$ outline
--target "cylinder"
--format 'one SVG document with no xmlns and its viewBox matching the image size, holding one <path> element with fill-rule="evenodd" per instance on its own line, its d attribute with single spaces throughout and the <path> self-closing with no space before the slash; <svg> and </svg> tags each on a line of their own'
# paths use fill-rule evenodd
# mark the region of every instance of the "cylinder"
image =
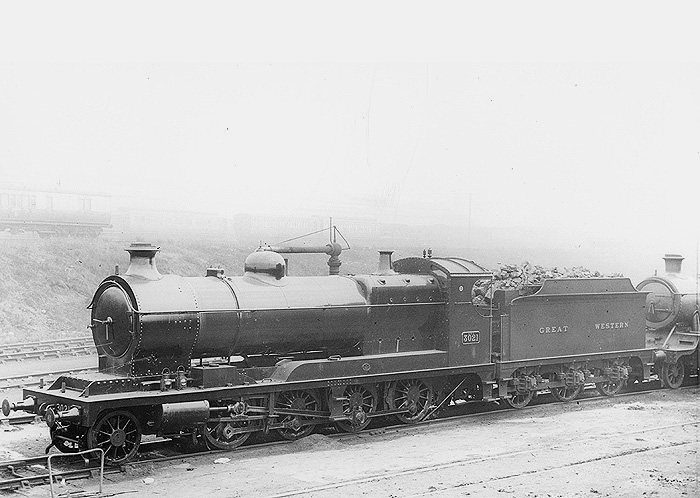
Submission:
<svg viewBox="0 0 700 498">
<path fill-rule="evenodd" d="M 198 423 L 203 423 L 207 421 L 209 417 L 209 402 L 205 400 L 189 402 L 163 404 L 161 414 L 158 423 L 158 433 L 166 435 L 173 434 L 178 434 L 182 428 L 190 427 Z"/>
</svg>

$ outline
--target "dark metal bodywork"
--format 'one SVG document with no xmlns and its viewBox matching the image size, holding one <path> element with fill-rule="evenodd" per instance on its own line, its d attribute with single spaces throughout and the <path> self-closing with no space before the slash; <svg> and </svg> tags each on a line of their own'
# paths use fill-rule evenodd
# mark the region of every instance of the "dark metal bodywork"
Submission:
<svg viewBox="0 0 700 498">
<path fill-rule="evenodd" d="M 510 305 L 510 317 L 502 357 L 503 361 L 527 360 L 535 358 L 558 357 L 574 354 L 586 354 L 645 349 L 644 314 L 645 293 L 636 292 L 629 279 L 561 279 L 545 281 L 541 289 L 533 295 L 514 298 Z"/>
</svg>

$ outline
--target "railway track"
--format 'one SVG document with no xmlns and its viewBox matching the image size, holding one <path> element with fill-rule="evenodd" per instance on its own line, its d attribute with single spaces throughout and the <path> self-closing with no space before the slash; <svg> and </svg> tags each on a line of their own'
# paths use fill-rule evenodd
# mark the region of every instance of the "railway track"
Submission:
<svg viewBox="0 0 700 498">
<path fill-rule="evenodd" d="M 8 490 L 27 487 L 34 485 L 48 484 L 50 476 L 48 466 L 49 455 L 36 456 L 1 463 L 2 472 L 2 480 L 0 480 L 0 490 Z M 80 462 L 85 462 L 79 457 L 64 459 L 60 466 L 52 469 L 51 476 L 55 480 L 60 479 L 65 480 L 90 478 L 95 471 L 100 471 L 100 466 L 93 463 L 85 464 L 80 469 Z M 121 471 L 118 469 L 105 469 L 106 473 L 115 473 Z"/>
<path fill-rule="evenodd" d="M 451 406 L 439 417 L 427 420 L 415 425 L 396 424 L 389 422 L 384 422 L 373 428 L 359 433 L 333 432 L 333 429 L 321 429 L 324 436 L 336 441 L 345 441 L 360 438 L 370 438 L 389 432 L 398 434 L 413 430 L 416 426 L 421 427 L 438 426 L 491 415 L 493 411 L 506 412 L 520 411 L 536 418 L 537 412 L 552 404 L 560 403 L 544 393 L 524 409 L 500 408 L 494 403 L 466 403 Z M 176 450 L 173 440 L 156 438 L 142 442 L 138 459 L 120 467 L 105 467 L 104 474 L 112 474 L 122 472 L 127 466 L 137 466 L 212 455 L 231 454 L 231 450 L 203 450 L 186 453 Z M 0 462 L 0 489 L 14 489 L 34 484 L 46 484 L 49 480 L 46 462 L 48 455 L 41 455 L 12 461 Z M 456 460 L 447 464 L 420 467 L 392 474 L 383 474 L 305 490 L 276 495 L 275 498 L 303 495 L 308 492 L 329 491 L 409 474 L 427 472 L 476 462 L 472 458 Z M 82 479 L 93 476 L 100 468 L 99 463 L 94 460 L 87 461 L 77 456 L 65 458 L 66 463 L 59 468 L 56 475 L 62 479 Z M 621 393 L 613 397 L 604 397 L 596 394 L 595 388 L 584 391 L 575 403 L 593 403 L 642 396 L 658 389 L 658 383 L 654 382 L 631 391 Z M 264 448 L 272 448 L 295 444 L 295 442 L 286 440 L 268 440 L 258 442 L 248 443 L 234 450 L 238 458 L 245 458 L 248 454 Z M 478 459 L 483 461 L 514 456 L 512 453 Z M 588 436 L 567 444 L 585 444 Z M 698 426 L 700 422 L 692 421 L 681 425 Z M 679 388 L 684 389 L 697 388 L 696 384 Z M 635 434 L 641 431 L 633 431 L 629 434 Z M 677 427 L 676 425 L 661 428 Z"/>
<path fill-rule="evenodd" d="M 0 364 L 4 364 L 32 360 L 39 360 L 49 358 L 60 358 L 68 356 L 95 355 L 96 352 L 92 336 L 83 336 L 79 337 L 22 343 L 5 344 L 0 347 Z"/>
<path fill-rule="evenodd" d="M 53 453 L 49 455 L 40 455 L 2 462 L 0 462 L 0 490 L 9 490 L 36 485 L 48 484 L 51 476 L 56 481 L 60 479 L 65 481 L 90 478 L 102 471 L 105 475 L 122 473 L 126 467 L 101 467 L 99 457 L 87 458 L 85 456 L 62 453 Z M 157 438 L 155 440 L 144 442 L 141 460 L 128 464 L 133 465 L 173 460 L 179 458 L 186 458 L 187 454 L 172 452 L 172 454 L 162 454 L 169 453 L 168 448 L 173 441 Z M 48 460 L 50 455 L 61 457 L 60 464 L 54 464 L 50 476 Z M 222 449 L 196 453 L 199 455 L 209 453 L 219 453 Z"/>
</svg>

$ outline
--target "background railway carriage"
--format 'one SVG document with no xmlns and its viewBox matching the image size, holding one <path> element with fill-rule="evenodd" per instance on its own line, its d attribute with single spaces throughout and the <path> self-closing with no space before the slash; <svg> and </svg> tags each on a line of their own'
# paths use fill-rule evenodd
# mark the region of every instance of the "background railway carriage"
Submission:
<svg viewBox="0 0 700 498">
<path fill-rule="evenodd" d="M 0 183 L 0 231 L 7 230 L 11 232 L 26 231 L 36 231 L 40 236 L 63 235 L 96 236 L 111 227 L 111 195 L 105 194 L 60 190 L 40 190 L 28 189 Z"/>
<path fill-rule="evenodd" d="M 276 252 L 258 251 L 247 258 L 243 277 L 225 277 L 221 269 L 209 269 L 203 278 L 159 274 L 154 261 L 158 248 L 143 243 L 130 246 L 131 263 L 126 273 L 105 278 L 91 302 L 92 331 L 99 355 L 99 373 L 83 377 L 62 376 L 46 389 L 25 389 L 23 403 L 2 405 L 4 410 L 21 409 L 45 416 L 53 442 L 62 452 L 101 446 L 112 464 L 134 458 L 143 434 L 156 434 L 188 441 L 204 441 L 212 448 L 235 448 L 254 432 L 275 430 L 284 438 L 295 439 L 311 433 L 316 425 L 334 423 L 343 431 L 362 431 L 375 417 L 392 416 L 407 424 L 420 421 L 453 400 L 502 400 L 516 407 L 524 407 L 538 390 L 549 389 L 561 400 L 573 400 L 585 383 L 596 383 L 603 394 L 616 394 L 632 371 L 646 380 L 655 351 L 645 348 L 644 318 L 646 294 L 635 290 L 628 279 L 548 281 L 531 296 L 500 292 L 488 306 L 476 306 L 472 298 L 475 282 L 491 278 L 491 273 L 473 262 L 458 258 L 406 258 L 391 265 L 389 252 L 382 253 L 377 273 L 366 275 L 287 277 L 284 259 Z"/>
</svg>

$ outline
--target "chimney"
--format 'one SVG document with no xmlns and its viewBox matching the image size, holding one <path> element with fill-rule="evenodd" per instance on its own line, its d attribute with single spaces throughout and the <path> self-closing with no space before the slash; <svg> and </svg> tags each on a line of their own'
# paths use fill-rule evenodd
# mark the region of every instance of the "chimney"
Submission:
<svg viewBox="0 0 700 498">
<path fill-rule="evenodd" d="M 666 273 L 679 274 L 681 271 L 681 265 L 684 258 L 680 255 L 676 254 L 666 254 L 663 258 L 665 262 L 665 269 Z"/>
<path fill-rule="evenodd" d="M 157 270 L 155 262 L 155 254 L 161 249 L 149 243 L 135 242 L 125 249 L 130 255 L 130 263 L 128 268 L 124 275 L 141 277 L 150 280 L 158 280 L 163 277 Z"/>
<path fill-rule="evenodd" d="M 379 261 L 377 273 L 382 274 L 390 273 L 394 273 L 392 265 L 391 257 L 393 253 L 393 251 L 382 250 L 384 251 L 379 251 Z"/>
</svg>

